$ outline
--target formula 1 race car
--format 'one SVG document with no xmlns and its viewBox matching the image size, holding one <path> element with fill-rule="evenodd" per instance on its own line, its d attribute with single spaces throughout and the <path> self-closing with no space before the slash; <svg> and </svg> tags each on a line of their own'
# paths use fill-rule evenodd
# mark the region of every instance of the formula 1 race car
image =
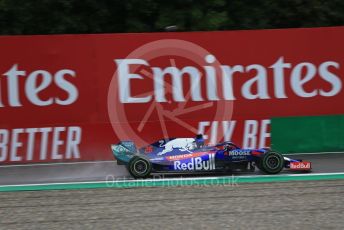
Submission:
<svg viewBox="0 0 344 230">
<path fill-rule="evenodd" d="M 112 150 L 114 155 L 117 160 L 117 164 L 126 166 L 130 174 L 135 178 L 146 178 L 152 173 L 186 173 L 190 174 L 198 172 L 232 172 L 239 171 L 254 172 L 256 167 L 265 174 L 277 174 L 284 168 L 292 170 L 308 172 L 311 170 L 311 162 L 307 162 L 283 157 L 282 154 L 268 148 L 254 149 L 243 149 L 228 141 L 211 146 L 204 145 L 204 141 L 202 135 L 197 135 L 196 138 L 175 138 L 163 139 L 142 148 L 137 149 L 133 141 L 122 141 L 115 145 L 111 145 Z"/>
</svg>

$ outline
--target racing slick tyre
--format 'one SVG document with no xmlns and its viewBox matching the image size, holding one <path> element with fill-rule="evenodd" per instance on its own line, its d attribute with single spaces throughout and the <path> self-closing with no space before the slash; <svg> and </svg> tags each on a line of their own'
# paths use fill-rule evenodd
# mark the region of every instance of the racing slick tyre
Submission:
<svg viewBox="0 0 344 230">
<path fill-rule="evenodd" d="M 136 179 L 137 178 L 146 178 L 150 175 L 152 168 L 152 164 L 147 159 L 137 156 L 135 156 L 129 161 L 128 168 L 129 173 Z"/>
<path fill-rule="evenodd" d="M 276 174 L 280 172 L 284 167 L 284 157 L 280 153 L 272 151 L 270 151 L 264 154 L 264 155 L 257 164 L 259 169 L 264 172 L 268 174 Z"/>
</svg>

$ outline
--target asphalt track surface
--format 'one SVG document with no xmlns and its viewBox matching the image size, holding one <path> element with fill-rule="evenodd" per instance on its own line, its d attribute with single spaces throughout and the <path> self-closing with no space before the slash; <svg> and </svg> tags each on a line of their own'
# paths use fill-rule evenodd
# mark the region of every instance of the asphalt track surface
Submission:
<svg viewBox="0 0 344 230">
<path fill-rule="evenodd" d="M 139 188 L 131 189 L 93 189 L 40 191 L 20 192 L 0 192 L 0 229 L 7 229 L 246 229 L 343 229 L 344 225 L 344 180 L 326 181 L 240 184 L 236 185 Z"/>
<path fill-rule="evenodd" d="M 11 166 L 0 166 L 0 185 L 28 184 L 45 183 L 71 182 L 94 181 L 105 181 L 109 179 L 118 179 L 118 180 L 131 178 L 124 166 L 118 166 L 114 161 L 104 161 L 102 162 L 88 162 L 64 164 L 54 164 Z M 291 158 L 308 160 L 312 162 L 312 173 L 327 173 L 344 172 L 344 153 L 329 153 L 327 154 L 316 154 L 298 155 L 286 156 Z M 290 171 L 286 170 L 281 173 L 286 174 L 290 173 Z M 261 174 L 257 168 L 255 174 Z M 243 173 L 235 175 L 248 175 Z"/>
</svg>

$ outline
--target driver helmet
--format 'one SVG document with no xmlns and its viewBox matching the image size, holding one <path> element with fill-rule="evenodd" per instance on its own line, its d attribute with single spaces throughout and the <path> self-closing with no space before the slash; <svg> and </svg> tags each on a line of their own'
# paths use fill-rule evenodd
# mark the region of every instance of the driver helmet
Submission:
<svg viewBox="0 0 344 230">
<path fill-rule="evenodd" d="M 234 149 L 233 145 L 229 144 L 231 143 L 226 143 L 224 146 L 224 150 L 229 151 L 233 150 Z"/>
<path fill-rule="evenodd" d="M 202 134 L 198 134 L 195 139 L 195 142 L 197 146 L 197 148 L 202 148 L 204 146 L 205 142 L 203 138 L 203 135 Z"/>
</svg>

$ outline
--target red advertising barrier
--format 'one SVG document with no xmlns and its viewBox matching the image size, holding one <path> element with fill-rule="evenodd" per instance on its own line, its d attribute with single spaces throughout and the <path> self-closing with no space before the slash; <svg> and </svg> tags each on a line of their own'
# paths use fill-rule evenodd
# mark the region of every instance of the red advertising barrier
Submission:
<svg viewBox="0 0 344 230">
<path fill-rule="evenodd" d="M 128 34 L 29 36 L 0 36 L 0 163 L 5 164 L 70 161 L 113 160 L 110 144 L 123 140 L 134 140 L 139 147 L 161 138 L 181 136 L 190 137 L 202 132 L 211 144 L 221 140 L 231 140 L 245 147 L 264 147 L 270 144 L 270 118 L 277 116 L 292 116 L 344 114 L 343 99 L 344 27 L 328 28 L 214 32 Z"/>
</svg>

